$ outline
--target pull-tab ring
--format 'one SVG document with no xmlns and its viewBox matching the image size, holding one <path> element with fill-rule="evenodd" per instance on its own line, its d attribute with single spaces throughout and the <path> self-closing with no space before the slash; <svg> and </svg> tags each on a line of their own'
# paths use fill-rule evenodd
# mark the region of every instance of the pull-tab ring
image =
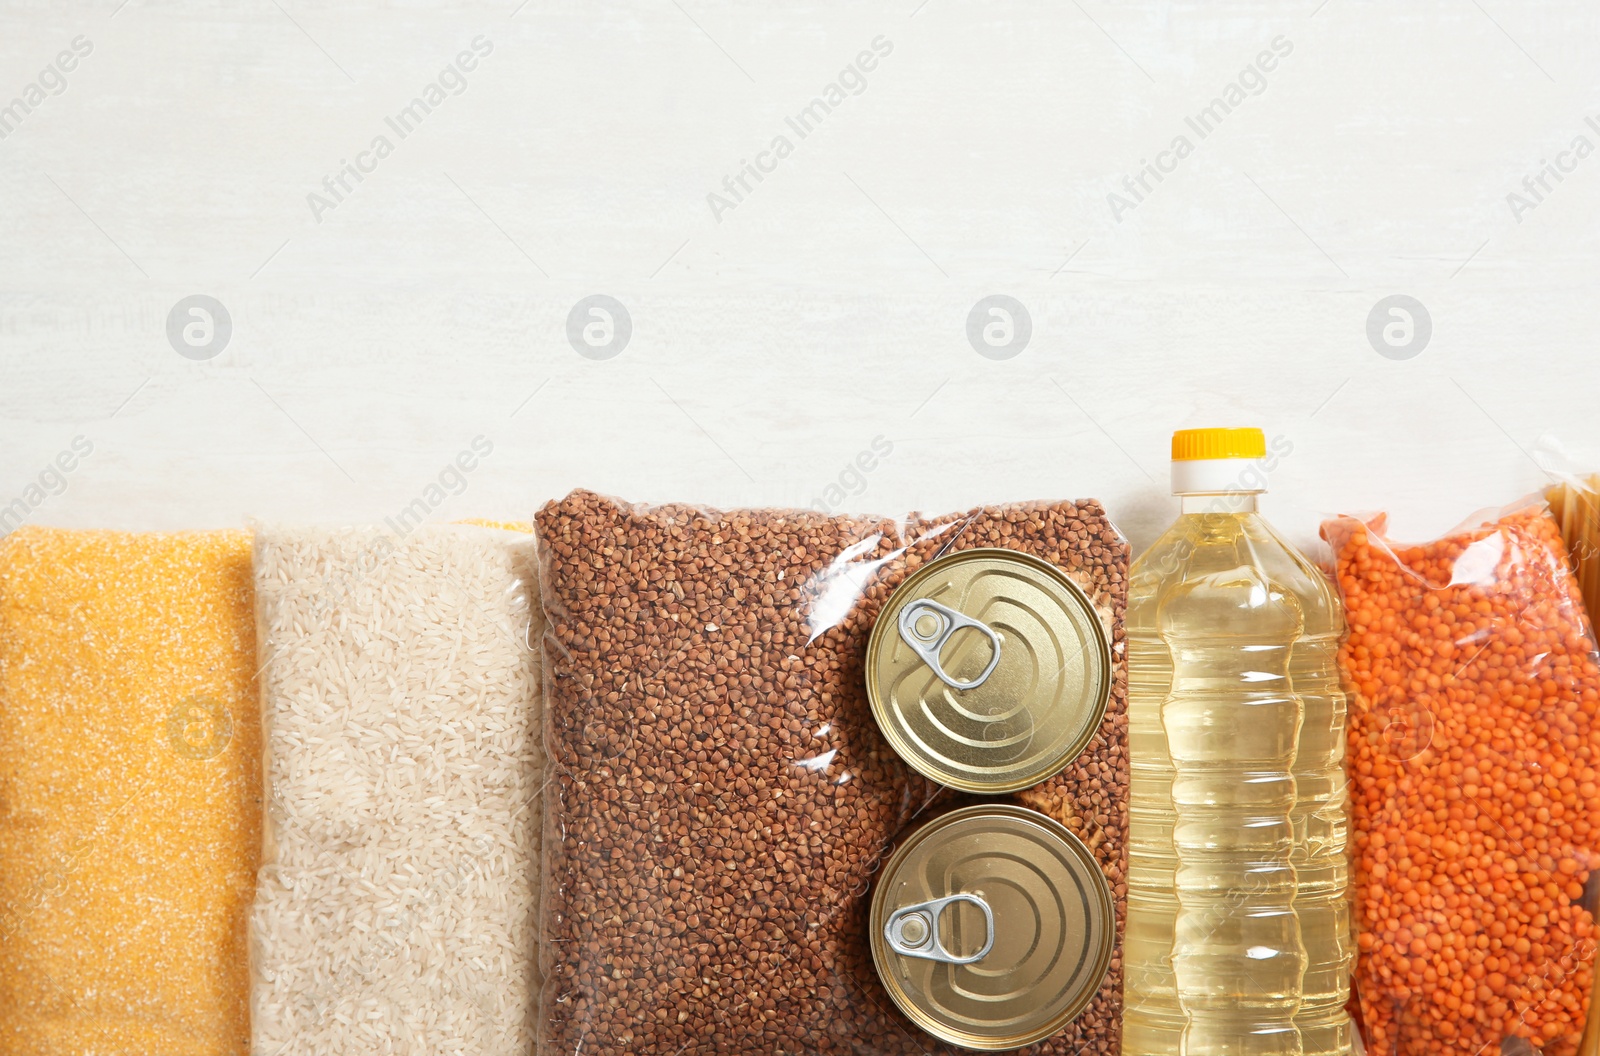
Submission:
<svg viewBox="0 0 1600 1056">
<path fill-rule="evenodd" d="M 993 913 L 985 901 L 977 895 L 961 893 L 900 908 L 893 912 L 884 925 L 884 938 L 890 949 L 902 956 L 930 960 L 953 965 L 973 964 L 986 956 L 992 948 L 995 936 Z M 985 920 L 985 938 L 980 950 L 970 956 L 958 957 L 944 947 L 939 929 L 939 920 L 945 908 L 955 902 L 966 902 L 979 908 Z"/>
<path fill-rule="evenodd" d="M 898 628 L 901 638 L 931 669 L 942 682 L 959 691 L 974 689 L 988 679 L 999 663 L 1002 642 L 998 634 L 984 623 L 937 602 L 924 598 L 913 600 L 903 607 L 898 617 Z M 991 658 L 981 674 L 968 682 L 957 679 L 945 671 L 940 660 L 940 652 L 956 631 L 964 628 L 973 628 L 988 638 L 992 651 Z M 918 628 L 918 623 L 925 618 L 936 620 L 932 633 L 924 634 Z"/>
</svg>

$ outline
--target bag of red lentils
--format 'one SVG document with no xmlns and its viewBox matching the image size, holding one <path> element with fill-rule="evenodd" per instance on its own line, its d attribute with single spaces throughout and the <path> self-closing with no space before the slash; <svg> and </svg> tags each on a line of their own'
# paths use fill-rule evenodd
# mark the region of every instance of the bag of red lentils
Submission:
<svg viewBox="0 0 1600 1056">
<path fill-rule="evenodd" d="M 1091 853 L 1113 895 L 1119 938 L 1124 897 L 1127 762 L 1122 627 L 1128 547 L 1096 502 L 996 505 L 944 517 L 895 519 L 828 515 L 808 510 L 712 510 L 685 505 L 641 506 L 578 490 L 537 514 L 550 766 L 543 894 L 544 999 L 540 1051 L 550 1056 L 626 1052 L 634 1056 L 868 1056 L 953 1052 L 899 1013 L 875 973 L 867 920 L 875 874 L 898 837 L 959 800 L 903 762 L 876 727 L 864 682 L 868 639 L 878 612 L 898 584 L 939 556 L 980 547 L 1021 551 L 1063 572 L 1090 600 L 1115 660 L 1106 710 L 1081 756 L 1020 800 L 1068 827 Z M 1120 945 L 1092 998 L 1070 1025 L 1024 1051 L 1050 1055 L 1117 1051 L 1121 1009 Z"/>
<path fill-rule="evenodd" d="M 1541 503 L 1508 508 L 1427 544 L 1401 545 L 1383 537 L 1384 519 L 1338 518 L 1322 526 L 1333 549 L 1349 625 L 1340 660 L 1350 694 L 1349 744 L 1358 943 L 1357 990 L 1369 1054 L 1497 1053 L 1572 1056 L 1594 1040 L 1589 1017 L 1594 980 L 1600 827 L 1600 676 L 1595 642 L 1558 526 Z"/>
</svg>

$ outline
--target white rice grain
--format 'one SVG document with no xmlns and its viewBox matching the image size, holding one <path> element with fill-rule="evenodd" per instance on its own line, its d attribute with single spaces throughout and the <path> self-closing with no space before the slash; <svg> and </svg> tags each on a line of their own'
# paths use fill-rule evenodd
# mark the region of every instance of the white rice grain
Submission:
<svg viewBox="0 0 1600 1056">
<path fill-rule="evenodd" d="M 251 921 L 253 1044 L 255 1056 L 434 1056 L 528 1056 L 533 1050 L 539 990 L 536 919 L 543 766 L 536 653 L 526 646 L 541 633 L 530 536 L 476 525 L 421 526 L 402 538 L 384 530 L 257 527 L 255 557 L 267 798 L 265 855 Z"/>
</svg>

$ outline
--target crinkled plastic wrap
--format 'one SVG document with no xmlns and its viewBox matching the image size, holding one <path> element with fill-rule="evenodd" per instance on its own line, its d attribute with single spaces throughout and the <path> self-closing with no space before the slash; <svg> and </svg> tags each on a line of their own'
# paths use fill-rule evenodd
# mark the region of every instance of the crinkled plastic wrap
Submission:
<svg viewBox="0 0 1600 1056">
<path fill-rule="evenodd" d="M 1384 539 L 1382 517 L 1366 523 L 1345 517 L 1325 524 L 1350 625 L 1340 661 L 1351 694 L 1349 735 L 1359 948 L 1357 988 L 1368 1053 L 1419 1056 L 1449 1052 L 1562 1055 L 1593 1051 L 1593 1030 L 1586 1039 L 1596 948 L 1594 867 L 1600 862 L 1600 677 L 1591 630 L 1557 526 L 1541 505 L 1512 509 L 1433 542 L 1405 547 Z"/>
<path fill-rule="evenodd" d="M 265 743 L 268 836 L 250 928 L 254 969 L 253 1028 L 257 1056 L 358 1056 L 364 1054 L 527 1056 L 533 1043 L 539 988 L 535 925 L 543 769 L 536 656 L 528 643 L 540 634 L 538 609 L 524 576 L 532 572 L 532 536 L 475 525 L 423 525 L 401 536 L 384 529 L 259 528 L 255 551 Z"/>
<path fill-rule="evenodd" d="M 249 535 L 242 531 L 142 534 L 23 527 L 0 542 L 0 1053 L 34 1056 L 237 1056 L 248 1050 L 248 972 L 245 931 L 260 843 L 259 746 Z"/>
<path fill-rule="evenodd" d="M 1089 1011 L 1032 1053 L 1115 1052 L 1120 1019 L 1127 768 L 1122 629 L 1128 549 L 1097 503 L 1037 503 L 901 521 L 782 510 L 715 511 L 682 505 L 636 506 L 579 490 L 536 516 L 546 631 L 547 745 L 551 758 L 543 918 L 546 983 L 541 1051 L 548 1056 L 627 1052 L 636 1056 L 925 1053 L 950 1051 L 899 1014 L 877 980 L 866 928 L 873 875 L 897 836 L 956 800 L 902 763 L 877 729 L 865 694 L 863 664 L 873 620 L 891 591 L 913 570 L 945 552 L 1000 546 L 1033 554 L 1064 569 L 1095 602 L 1113 642 L 1115 689 L 1095 741 L 1064 773 L 1022 797 L 1083 835 L 1116 893 L 1119 943 L 1111 971 Z"/>
</svg>

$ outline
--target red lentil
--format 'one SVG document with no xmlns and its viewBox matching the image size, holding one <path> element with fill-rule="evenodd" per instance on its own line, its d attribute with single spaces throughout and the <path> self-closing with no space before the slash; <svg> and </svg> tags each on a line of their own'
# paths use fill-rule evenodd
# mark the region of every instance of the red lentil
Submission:
<svg viewBox="0 0 1600 1056">
<path fill-rule="evenodd" d="M 1533 1048 L 1548 1056 L 1572 1056 L 1583 1032 L 1592 985 L 1597 934 L 1587 883 L 1600 854 L 1599 680 L 1594 641 L 1556 523 L 1540 508 L 1528 508 L 1428 544 L 1397 548 L 1382 538 L 1382 519 L 1368 525 L 1345 517 L 1325 524 L 1350 622 L 1340 661 L 1351 695 L 1349 730 L 1356 908 L 1360 928 L 1357 985 L 1369 1052 L 1401 1055 L 1487 1052 Z"/>
</svg>

